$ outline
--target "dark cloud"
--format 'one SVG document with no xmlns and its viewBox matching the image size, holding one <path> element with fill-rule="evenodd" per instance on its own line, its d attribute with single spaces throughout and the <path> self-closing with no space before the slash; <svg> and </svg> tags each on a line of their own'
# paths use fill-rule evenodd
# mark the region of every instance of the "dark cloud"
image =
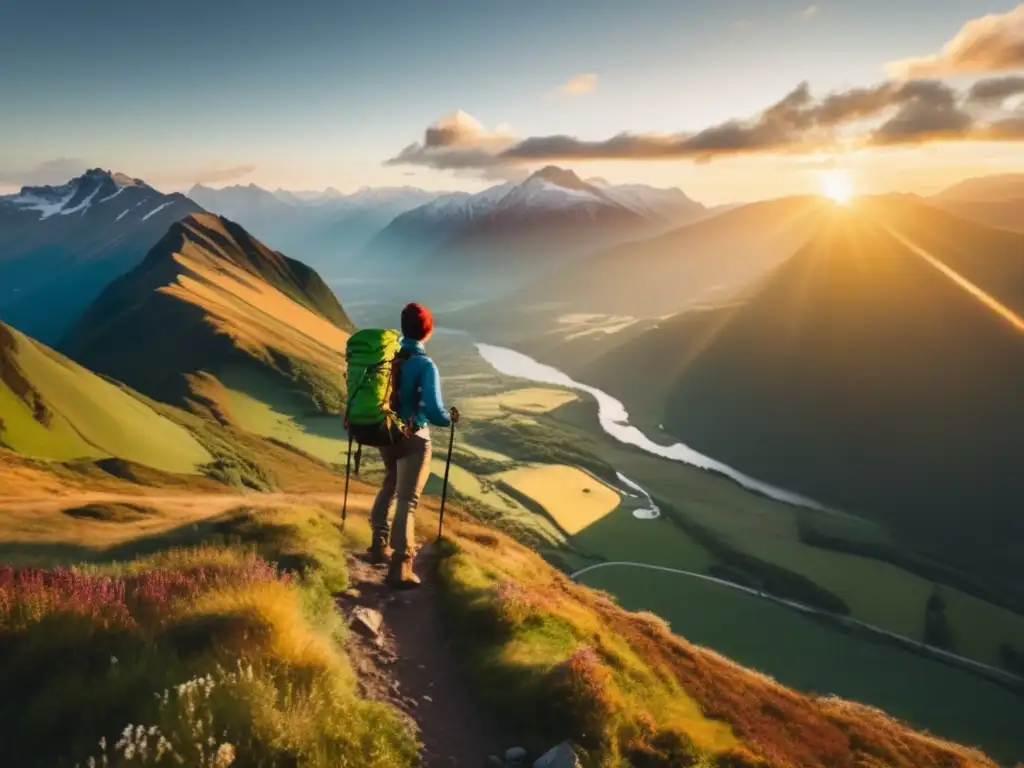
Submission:
<svg viewBox="0 0 1024 768">
<path fill-rule="evenodd" d="M 915 144 L 943 139 L 966 138 L 975 128 L 974 118 L 954 105 L 937 104 L 926 101 L 912 101 L 900 109 L 898 113 L 873 132 L 870 137 L 870 143 L 884 145 L 907 144 Z"/>
<path fill-rule="evenodd" d="M 504 133 L 491 134 L 462 112 L 429 127 L 422 143 L 411 144 L 386 163 L 420 165 L 436 169 L 464 172 L 472 169 L 491 178 L 508 178 L 508 169 L 533 162 L 628 159 L 638 160 L 679 159 L 707 162 L 722 157 L 770 153 L 803 153 L 845 145 L 902 145 L 941 140 L 1015 139 L 1013 115 L 989 115 L 989 122 L 983 122 L 970 108 L 989 101 L 999 94 L 1013 94 L 1023 90 L 1024 78 L 1003 78 L 979 82 L 965 94 L 938 80 L 887 81 L 874 86 L 833 92 L 816 99 L 805 81 L 753 118 L 731 120 L 691 133 L 660 134 L 622 133 L 603 140 L 584 140 L 568 135 L 539 136 L 516 140 Z"/>
<path fill-rule="evenodd" d="M 501 163 L 500 157 L 484 148 L 461 146 L 429 146 L 415 142 L 403 149 L 397 156 L 386 161 L 385 165 L 420 165 L 436 169 L 451 169 L 484 168 Z"/>
<path fill-rule="evenodd" d="M 923 57 L 894 62 L 889 65 L 890 72 L 899 77 L 925 77 L 955 75 L 970 73 L 1010 71 L 1024 68 L 1024 3 L 1005 13 L 988 15 L 967 22 L 950 42 L 938 53 Z"/>
<path fill-rule="evenodd" d="M 1013 96 L 1024 95 L 1024 76 L 1009 76 L 1000 78 L 991 78 L 975 83 L 968 92 L 968 100 L 975 103 L 986 104 L 998 104 Z"/>
<path fill-rule="evenodd" d="M 90 166 L 82 160 L 62 157 L 46 161 L 30 169 L 0 169 L 0 185 L 19 186 L 37 186 L 62 184 L 84 173 Z"/>
</svg>

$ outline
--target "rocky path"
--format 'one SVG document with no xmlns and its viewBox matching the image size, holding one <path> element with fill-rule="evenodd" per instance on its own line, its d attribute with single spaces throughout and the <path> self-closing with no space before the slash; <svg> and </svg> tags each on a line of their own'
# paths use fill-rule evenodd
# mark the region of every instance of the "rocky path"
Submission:
<svg viewBox="0 0 1024 768">
<path fill-rule="evenodd" d="M 434 575 L 436 563 L 428 550 L 421 551 L 416 568 L 425 583 L 417 590 L 397 593 L 381 583 L 386 570 L 383 566 L 372 566 L 357 557 L 350 560 L 350 589 L 337 600 L 352 627 L 348 649 L 366 695 L 396 705 L 415 725 L 422 743 L 422 764 L 428 768 L 479 768 L 506 765 L 502 757 L 515 741 L 485 714 L 479 700 L 471 693 L 465 670 L 451 647 L 451 637 L 441 617 L 438 589 Z"/>
</svg>

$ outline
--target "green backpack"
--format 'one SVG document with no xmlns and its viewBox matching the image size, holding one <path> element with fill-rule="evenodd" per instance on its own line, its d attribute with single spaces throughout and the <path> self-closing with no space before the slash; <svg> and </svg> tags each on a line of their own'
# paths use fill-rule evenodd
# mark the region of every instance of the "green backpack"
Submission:
<svg viewBox="0 0 1024 768">
<path fill-rule="evenodd" d="M 345 424 L 349 437 L 360 445 L 381 446 L 393 445 L 406 438 L 406 430 L 398 414 L 398 380 L 401 364 L 407 356 L 401 352 L 399 332 L 391 329 L 365 329 L 356 332 L 349 339 L 346 346 L 347 376 L 347 400 Z"/>
</svg>

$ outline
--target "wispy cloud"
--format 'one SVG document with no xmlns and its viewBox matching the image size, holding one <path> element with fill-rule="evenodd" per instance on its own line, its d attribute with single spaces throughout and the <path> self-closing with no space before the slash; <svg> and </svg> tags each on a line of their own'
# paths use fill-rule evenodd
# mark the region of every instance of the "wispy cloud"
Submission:
<svg viewBox="0 0 1024 768">
<path fill-rule="evenodd" d="M 596 90 L 598 79 L 598 75 L 593 73 L 580 73 L 572 76 L 565 82 L 556 88 L 553 92 L 554 95 L 569 96 L 583 95 L 591 93 Z"/>
<path fill-rule="evenodd" d="M 804 8 L 799 15 L 801 19 L 808 20 L 818 15 L 821 10 L 821 6 L 818 4 L 811 4 Z"/>
<path fill-rule="evenodd" d="M 961 91 L 936 80 L 887 81 L 873 86 L 833 92 L 816 98 L 805 81 L 752 118 L 730 120 L 698 131 L 663 134 L 647 133 L 622 133 L 603 140 L 584 140 L 567 134 L 518 138 L 508 133 L 488 132 L 466 113 L 457 113 L 427 128 L 423 141 L 410 145 L 386 163 L 417 165 L 457 171 L 477 170 L 496 178 L 516 166 L 564 160 L 649 160 L 680 159 L 707 162 L 724 157 L 760 154 L 807 154 L 842 147 L 908 145 L 937 141 L 1007 141 L 1024 140 L 1024 116 L 992 104 L 996 94 L 1017 95 L 1018 81 L 1001 78 L 980 81 L 967 91 Z"/>
<path fill-rule="evenodd" d="M 90 166 L 82 159 L 60 157 L 45 161 L 31 168 L 0 168 L 0 185 L 7 186 L 20 186 L 58 185 L 84 173 Z"/>
<path fill-rule="evenodd" d="M 889 72 L 898 77 L 928 77 L 1006 71 L 1024 69 L 1024 3 L 1005 13 L 987 15 L 967 22 L 954 37 L 936 54 L 893 62 L 888 65 Z"/>
</svg>

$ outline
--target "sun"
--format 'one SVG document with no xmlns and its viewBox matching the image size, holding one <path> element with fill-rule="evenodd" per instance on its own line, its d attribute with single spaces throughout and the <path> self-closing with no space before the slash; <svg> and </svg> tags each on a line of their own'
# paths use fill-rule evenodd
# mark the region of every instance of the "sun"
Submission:
<svg viewBox="0 0 1024 768">
<path fill-rule="evenodd" d="M 851 174 L 845 170 L 830 170 L 823 173 L 821 177 L 821 194 L 825 197 L 840 205 L 848 205 L 854 196 L 854 192 Z"/>
</svg>

